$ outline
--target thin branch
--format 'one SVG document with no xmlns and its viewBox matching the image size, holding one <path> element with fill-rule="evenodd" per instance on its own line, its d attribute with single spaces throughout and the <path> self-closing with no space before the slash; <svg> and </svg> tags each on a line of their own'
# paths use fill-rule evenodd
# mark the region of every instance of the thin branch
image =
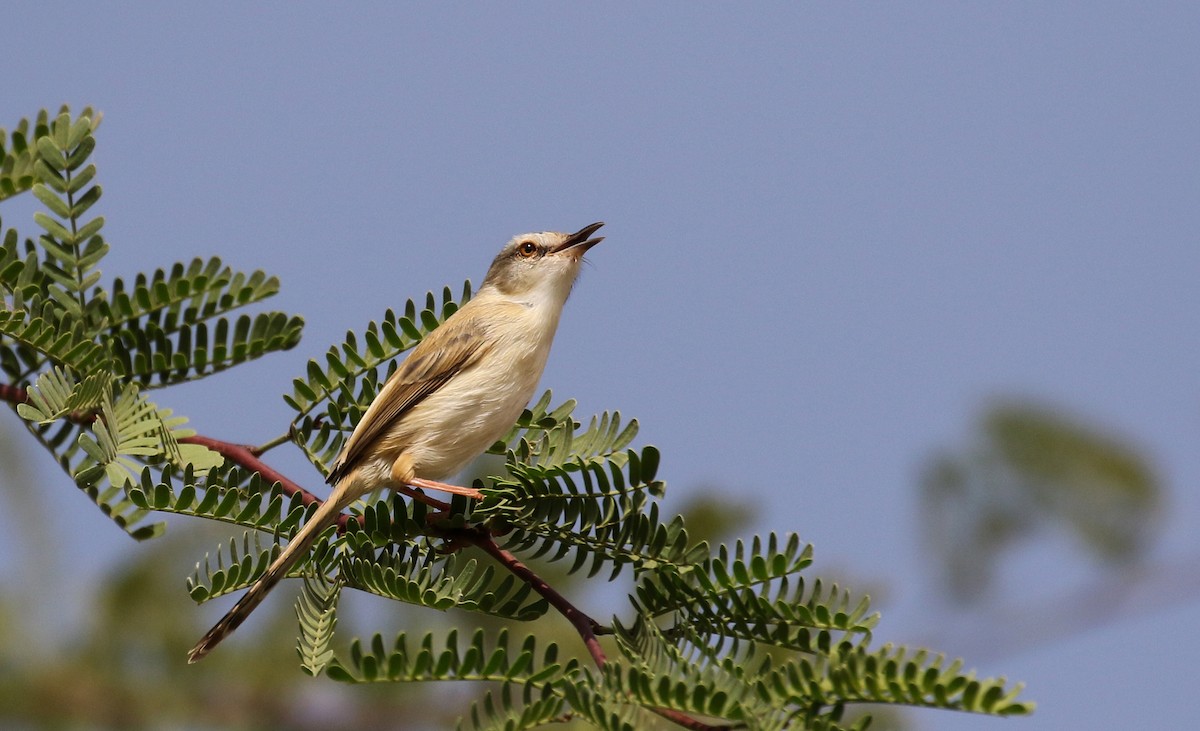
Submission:
<svg viewBox="0 0 1200 731">
<path fill-rule="evenodd" d="M 583 641 L 597 667 L 602 668 L 606 665 L 607 659 L 597 635 L 604 632 L 604 628 L 595 620 L 582 611 L 511 553 L 498 545 L 491 533 L 481 529 L 466 531 L 466 540 L 490 555 L 507 570 L 525 582 L 573 625 Z M 663 718 L 691 731 L 722 731 L 734 728 L 727 725 L 715 726 L 701 722 L 679 711 L 663 708 L 651 708 L 653 712 Z"/>
<path fill-rule="evenodd" d="M 289 433 L 285 433 L 263 444 L 253 448 L 253 453 L 259 456 L 276 447 L 291 442 L 293 436 Z"/>
<path fill-rule="evenodd" d="M 601 629 L 600 624 L 583 612 L 523 563 L 512 553 L 500 547 L 491 534 L 481 529 L 468 532 L 467 540 L 487 553 L 508 570 L 527 584 L 570 622 L 576 629 L 597 666 L 602 668 L 607 662 L 606 656 L 599 643 L 597 634 Z"/>
<path fill-rule="evenodd" d="M 26 403 L 29 401 L 28 393 L 25 389 L 7 384 L 0 383 L 0 400 L 15 404 Z"/>
<path fill-rule="evenodd" d="M 193 444 L 207 447 L 243 468 L 257 472 L 269 482 L 278 482 L 286 495 L 300 495 L 302 502 L 307 506 L 324 502 L 319 498 L 262 461 L 258 448 L 252 446 L 236 444 L 208 437 L 197 435 L 178 439 L 182 443 Z M 397 490 L 436 509 L 444 511 L 449 510 L 450 505 L 411 489 L 397 488 Z M 336 518 L 339 531 L 345 530 L 352 516 L 342 513 Z"/>
<path fill-rule="evenodd" d="M 306 507 L 323 502 L 320 498 L 271 467 L 261 460 L 255 447 L 237 444 L 199 435 L 184 437 L 177 440 L 181 443 L 203 446 L 221 455 L 231 462 L 246 469 L 258 472 L 267 482 L 278 482 L 286 495 L 299 495 L 303 503 Z M 344 530 L 350 516 L 343 514 L 338 517 L 339 530 Z"/>
</svg>

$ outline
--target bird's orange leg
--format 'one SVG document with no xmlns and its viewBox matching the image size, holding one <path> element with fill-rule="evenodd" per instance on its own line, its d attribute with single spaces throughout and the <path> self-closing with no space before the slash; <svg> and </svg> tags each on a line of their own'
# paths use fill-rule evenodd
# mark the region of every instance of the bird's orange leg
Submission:
<svg viewBox="0 0 1200 731">
<path fill-rule="evenodd" d="M 412 478 L 405 483 L 411 486 L 430 489 L 452 494 L 463 495 L 478 500 L 483 499 L 484 495 L 480 490 L 446 483 L 418 478 Z"/>
<path fill-rule="evenodd" d="M 416 477 L 412 458 L 406 454 L 402 454 L 394 461 L 391 472 L 391 477 L 398 484 L 416 488 L 430 489 L 446 493 L 462 495 L 478 500 L 483 499 L 483 495 L 479 490 Z M 416 497 L 411 493 L 401 490 L 411 497 Z"/>
</svg>

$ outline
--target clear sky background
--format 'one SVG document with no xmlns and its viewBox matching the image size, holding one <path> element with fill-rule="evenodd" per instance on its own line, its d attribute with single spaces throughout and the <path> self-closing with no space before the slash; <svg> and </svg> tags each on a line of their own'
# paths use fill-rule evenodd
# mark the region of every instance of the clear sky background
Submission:
<svg viewBox="0 0 1200 731">
<path fill-rule="evenodd" d="M 690 490 L 717 487 L 759 508 L 755 531 L 795 531 L 816 545 L 817 567 L 888 589 L 879 640 L 929 641 L 957 654 L 949 624 L 986 639 L 989 623 L 950 616 L 929 594 L 934 586 L 918 533 L 917 477 L 932 451 L 963 446 L 981 409 L 998 394 L 1038 398 L 1111 430 L 1145 449 L 1170 496 L 1151 560 L 1196 565 L 1200 467 L 1200 6 L 1193 3 L 1028 3 L 957 4 L 361 4 L 21 4 L 5 7 L 0 126 L 64 102 L 103 110 L 97 154 L 112 275 L 127 275 L 202 254 L 281 276 L 284 290 L 269 305 L 307 318 L 306 338 L 292 351 L 162 396 L 204 434 L 256 443 L 280 433 L 290 416 L 279 395 L 335 339 L 428 289 L 480 280 L 494 252 L 514 233 L 609 222 L 568 307 L 543 385 L 580 400 L 582 414 L 615 407 L 642 420 L 642 440 L 662 447 L 671 507 Z M 920 713 L 923 728 L 1055 730 L 1192 725 L 1200 604 L 1186 587 L 1166 598 L 1148 591 L 1113 623 L 967 656 L 984 673 L 1025 680 L 1040 710 L 1028 721 Z M 71 568 L 81 574 L 138 549 L 83 501 L 42 455 L 35 482 L 78 527 Z M 1094 577 L 1069 540 L 1050 539 L 1002 576 L 1015 604 L 1051 600 Z M 4 223 L 32 234 L 28 202 L 0 205 Z"/>
</svg>

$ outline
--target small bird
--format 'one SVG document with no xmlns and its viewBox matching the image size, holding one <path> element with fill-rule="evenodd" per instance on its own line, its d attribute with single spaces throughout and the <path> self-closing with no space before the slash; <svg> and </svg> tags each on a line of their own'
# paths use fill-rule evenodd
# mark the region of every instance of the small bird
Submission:
<svg viewBox="0 0 1200 731">
<path fill-rule="evenodd" d="M 243 622 L 346 507 L 378 487 L 424 487 L 480 498 L 479 491 L 438 482 L 459 472 L 511 428 L 529 401 L 544 370 L 563 307 L 577 278 L 583 254 L 604 239 L 591 237 L 604 223 L 596 222 L 573 233 L 545 232 L 520 235 L 509 241 L 496 256 L 475 296 L 420 342 L 377 394 L 341 451 L 326 480 L 334 486 L 330 494 L 258 580 L 189 653 L 189 664 L 200 660 Z"/>
</svg>

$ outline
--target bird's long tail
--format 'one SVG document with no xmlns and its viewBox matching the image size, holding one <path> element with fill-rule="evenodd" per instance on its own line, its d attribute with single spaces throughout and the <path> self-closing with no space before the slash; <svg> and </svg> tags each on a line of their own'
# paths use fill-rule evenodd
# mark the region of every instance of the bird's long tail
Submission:
<svg viewBox="0 0 1200 731">
<path fill-rule="evenodd" d="M 342 480 L 330 496 L 301 528 L 267 570 L 189 652 L 188 660 L 189 664 L 197 662 L 204 657 L 218 644 L 234 631 L 265 598 L 268 593 L 284 578 L 293 565 L 305 556 L 324 529 L 333 523 L 348 501 L 344 495 L 347 480 Z"/>
</svg>

